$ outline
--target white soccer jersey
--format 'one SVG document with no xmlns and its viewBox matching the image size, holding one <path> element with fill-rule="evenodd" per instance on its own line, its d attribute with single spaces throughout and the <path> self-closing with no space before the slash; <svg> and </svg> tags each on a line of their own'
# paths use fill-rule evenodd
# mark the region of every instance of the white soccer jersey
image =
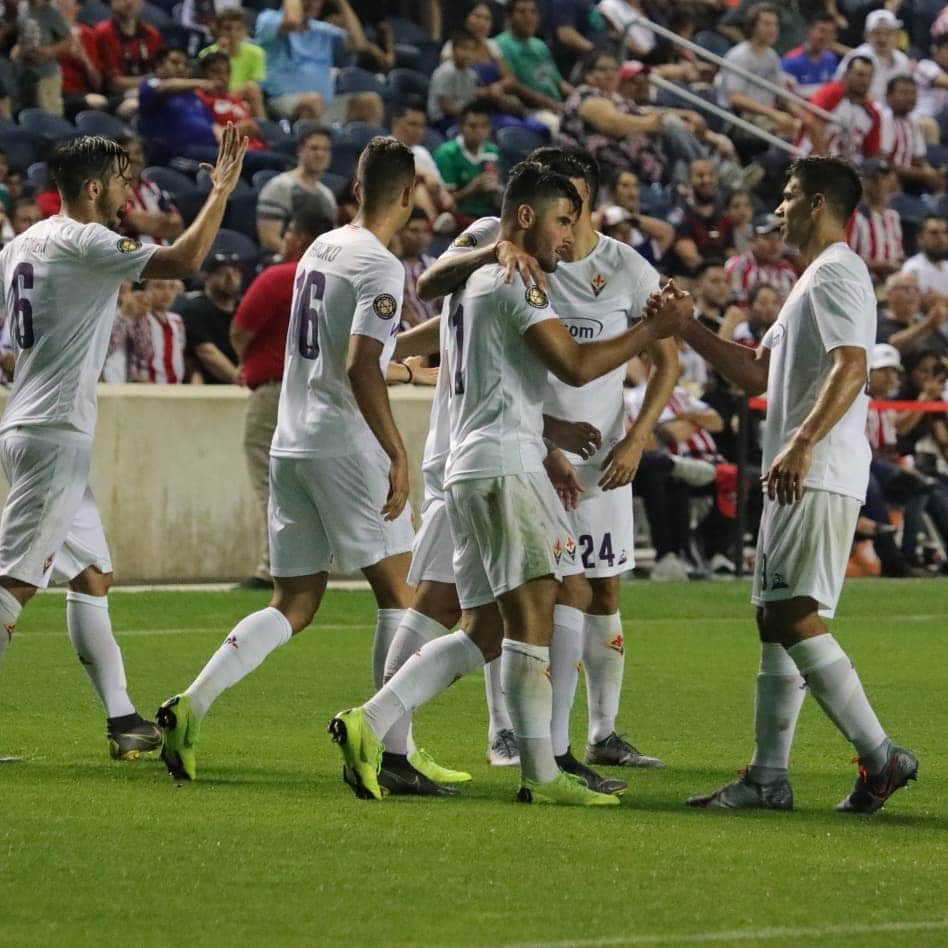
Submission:
<svg viewBox="0 0 948 948">
<path fill-rule="evenodd" d="M 767 393 L 768 405 L 763 441 L 763 471 L 769 470 L 774 458 L 789 442 L 812 409 L 833 365 L 830 351 L 841 346 L 856 346 L 871 352 L 876 335 L 876 303 L 871 279 L 864 262 L 842 241 L 825 249 L 806 269 L 783 306 L 777 320 L 764 336 L 761 344 L 771 350 Z M 812 464 L 804 485 L 864 500 L 868 480 L 871 453 L 866 436 L 868 397 L 863 391 L 824 439 L 814 446 Z"/>
<path fill-rule="evenodd" d="M 525 331 L 539 322 L 557 318 L 545 293 L 536 287 L 526 287 L 518 277 L 512 284 L 505 283 L 505 270 L 497 265 L 487 265 L 470 276 L 465 285 L 452 296 L 447 324 L 448 358 L 440 372 L 449 375 L 451 446 L 445 469 L 444 487 L 463 480 L 541 472 L 546 451 L 542 436 L 543 401 L 546 392 L 547 370 L 523 339 Z"/>
<path fill-rule="evenodd" d="M 14 383 L 0 426 L 0 433 L 15 428 L 33 428 L 65 438 L 93 438 L 96 421 L 96 384 L 104 366 L 115 315 L 119 287 L 124 279 L 138 279 L 157 246 L 144 246 L 97 223 L 83 224 L 59 214 L 37 223 L 0 251 L 0 284 L 16 356 Z"/>
<path fill-rule="evenodd" d="M 347 225 L 319 237 L 307 250 L 297 267 L 277 425 L 271 448 L 272 457 L 341 456 L 373 443 L 375 439 L 356 402 L 345 368 L 351 335 L 366 335 L 383 343 L 379 366 L 384 376 L 394 350 L 404 291 L 404 268 L 369 230 L 355 225 Z"/>
</svg>

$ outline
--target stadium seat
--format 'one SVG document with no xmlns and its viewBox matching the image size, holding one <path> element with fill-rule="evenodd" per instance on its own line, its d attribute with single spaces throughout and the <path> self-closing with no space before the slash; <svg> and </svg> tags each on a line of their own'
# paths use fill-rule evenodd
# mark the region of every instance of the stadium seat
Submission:
<svg viewBox="0 0 948 948">
<path fill-rule="evenodd" d="M 272 178 L 281 173 L 275 169 L 263 169 L 254 173 L 252 177 L 252 185 L 254 189 L 258 191 Z"/>
<path fill-rule="evenodd" d="M 98 23 L 109 20 L 112 15 L 110 5 L 99 0 L 86 0 L 82 4 L 77 19 L 80 23 L 93 27 Z"/>
<path fill-rule="evenodd" d="M 197 190 L 197 186 L 194 180 L 179 172 L 172 169 L 158 166 L 153 166 L 145 169 L 142 176 L 151 180 L 163 190 L 174 196 L 191 191 Z"/>
<path fill-rule="evenodd" d="M 530 152 L 544 144 L 543 140 L 536 134 L 524 128 L 513 126 L 498 129 L 496 133 L 496 140 L 500 153 L 502 166 L 507 170 L 515 164 L 525 158 Z"/>
<path fill-rule="evenodd" d="M 395 68 L 388 75 L 387 80 L 390 98 L 396 102 L 418 99 L 427 103 L 429 82 L 429 77 L 424 73 L 410 68 Z"/>
<path fill-rule="evenodd" d="M 701 30 L 694 37 L 695 44 L 719 56 L 723 57 L 731 48 L 734 44 L 726 36 L 714 30 Z"/>
<path fill-rule="evenodd" d="M 333 137 L 333 147 L 343 146 L 341 147 L 351 146 L 361 151 L 373 137 L 389 135 L 387 130 L 381 126 L 363 122 L 351 122 L 341 127 Z"/>
<path fill-rule="evenodd" d="M 435 129 L 429 128 L 426 132 L 423 144 L 426 149 L 433 154 L 438 147 L 446 141 L 445 136 Z"/>
<path fill-rule="evenodd" d="M 209 192 L 212 186 L 209 172 L 201 168 L 197 173 L 195 181 L 197 188 L 205 192 Z M 243 178 L 239 178 L 237 183 L 233 192 L 233 196 L 242 195 L 253 189 Z"/>
<path fill-rule="evenodd" d="M 190 190 L 177 193 L 172 198 L 174 204 L 181 216 L 185 226 L 190 225 L 197 216 L 207 198 L 207 192 L 199 189 L 192 185 Z"/>
<path fill-rule="evenodd" d="M 279 123 L 265 119 L 256 119 L 257 124 L 260 131 L 260 136 L 270 149 L 288 155 L 296 155 L 297 141 L 293 135 L 285 131 Z"/>
<path fill-rule="evenodd" d="M 140 15 L 141 20 L 146 23 L 153 26 L 160 31 L 176 25 L 170 13 L 154 3 L 149 2 L 145 2 Z"/>
<path fill-rule="evenodd" d="M 221 228 L 212 246 L 209 256 L 217 253 L 232 254 L 238 257 L 241 263 L 245 264 L 255 262 L 260 254 L 260 249 L 254 240 L 242 233 L 232 230 Z"/>
<path fill-rule="evenodd" d="M 257 240 L 256 214 L 258 195 L 257 191 L 249 188 L 244 192 L 239 194 L 235 193 L 229 199 L 223 222 L 223 227 L 249 237 L 253 241 Z"/>
<path fill-rule="evenodd" d="M 359 92 L 376 92 L 385 100 L 388 91 L 384 82 L 374 74 L 358 67 L 350 66 L 342 69 L 337 73 L 335 84 L 335 91 L 337 95 L 341 95 Z"/>
<path fill-rule="evenodd" d="M 0 132 L 0 148 L 6 155 L 11 167 L 24 171 L 30 166 L 39 160 L 39 146 L 36 138 L 24 129 L 20 128 L 2 128 Z"/>
<path fill-rule="evenodd" d="M 927 158 L 930 164 L 937 168 L 948 168 L 948 145 L 938 144 L 932 144 L 927 146 Z"/>
<path fill-rule="evenodd" d="M 27 180 L 36 192 L 42 190 L 46 187 L 47 179 L 47 166 L 45 161 L 32 163 L 27 169 L 26 176 Z"/>
<path fill-rule="evenodd" d="M 889 201 L 889 206 L 897 211 L 903 222 L 918 224 L 926 215 L 929 211 L 928 206 L 921 198 L 910 194 L 900 193 L 892 196 Z"/>
<path fill-rule="evenodd" d="M 348 184 L 349 177 L 327 172 L 321 176 L 321 182 L 338 198 Z"/>
<path fill-rule="evenodd" d="M 88 135 L 98 135 L 110 138 L 117 138 L 129 134 L 130 130 L 126 125 L 114 116 L 100 110 L 85 110 L 78 113 L 76 117 L 76 127 L 82 133 Z"/>
<path fill-rule="evenodd" d="M 333 145 L 332 160 L 328 170 L 332 173 L 349 179 L 354 171 L 362 148 L 354 146 L 350 143 L 341 143 Z"/>
<path fill-rule="evenodd" d="M 19 114 L 18 119 L 20 126 L 45 146 L 50 147 L 60 140 L 76 136 L 80 134 L 76 127 L 66 120 L 38 108 L 23 109 Z"/>
</svg>

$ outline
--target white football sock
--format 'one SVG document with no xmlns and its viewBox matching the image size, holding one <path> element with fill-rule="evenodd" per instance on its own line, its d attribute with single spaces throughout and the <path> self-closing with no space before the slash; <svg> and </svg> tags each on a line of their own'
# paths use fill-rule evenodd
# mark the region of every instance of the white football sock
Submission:
<svg viewBox="0 0 948 948">
<path fill-rule="evenodd" d="M 376 690 L 382 687 L 384 681 L 387 657 L 390 647 L 405 614 L 405 610 L 399 609 L 378 609 L 377 614 L 377 621 L 372 653 L 373 685 Z"/>
<path fill-rule="evenodd" d="M 615 731 L 622 688 L 625 659 L 625 643 L 620 612 L 609 615 L 585 615 L 583 662 L 586 676 L 588 712 L 588 740 L 590 744 L 602 741 Z"/>
<path fill-rule="evenodd" d="M 802 641 L 790 647 L 788 651 L 813 695 L 830 719 L 854 746 L 870 773 L 877 773 L 886 763 L 888 739 L 866 696 L 860 680 L 850 660 L 831 634 L 822 634 Z"/>
<path fill-rule="evenodd" d="M 431 640 L 448 633 L 447 629 L 435 620 L 413 609 L 404 610 L 402 620 L 389 648 L 385 666 L 384 681 L 388 682 L 405 662 Z M 404 755 L 414 752 L 415 748 L 411 735 L 412 716 L 406 713 L 389 729 L 384 738 L 385 750 L 390 753 Z"/>
<path fill-rule="evenodd" d="M 110 619 L 107 596 L 98 597 L 68 590 L 66 596 L 67 627 L 70 640 L 105 708 L 108 718 L 119 717 L 135 713 L 135 708 L 128 696 L 125 672 L 121 651 L 113 635 Z"/>
<path fill-rule="evenodd" d="M 578 667 L 582 658 L 583 642 L 584 614 L 578 609 L 564 605 L 556 605 L 554 611 L 554 623 L 549 655 L 552 686 L 552 712 L 551 733 L 554 756 L 560 756 L 566 753 L 570 744 L 570 715 L 574 700 L 578 678 Z"/>
<path fill-rule="evenodd" d="M 747 774 L 760 784 L 787 777 L 790 752 L 797 722 L 806 694 L 806 685 L 796 665 L 784 647 L 777 643 L 763 642 L 759 672 L 757 678 L 755 712 L 755 751 Z"/>
<path fill-rule="evenodd" d="M 549 782 L 558 776 L 558 768 L 554 758 L 551 736 L 552 690 L 549 674 L 549 647 L 530 645 L 506 638 L 502 642 L 502 674 L 503 688 L 519 749 L 523 778 L 542 783 Z"/>
<path fill-rule="evenodd" d="M 513 731 L 513 725 L 510 719 L 503 690 L 502 677 L 502 662 L 500 656 L 484 666 L 484 674 L 486 701 L 489 718 L 488 743 L 492 744 L 498 733 L 504 730 Z"/>
<path fill-rule="evenodd" d="M 419 707 L 441 693 L 462 676 L 483 666 L 484 660 L 481 651 L 464 631 L 458 631 L 433 640 L 408 659 L 385 686 L 363 706 L 366 720 L 378 738 L 383 739 L 389 730 L 406 712 L 410 714 Z"/>
<path fill-rule="evenodd" d="M 22 610 L 20 602 L 5 588 L 0 585 L 0 662 L 11 643 L 17 621 Z"/>
<path fill-rule="evenodd" d="M 233 686 L 257 668 L 272 651 L 288 642 L 292 636 L 292 629 L 289 622 L 283 614 L 273 607 L 268 607 L 246 617 L 240 621 L 213 655 L 185 693 L 190 698 L 193 711 L 199 719 L 204 717 L 212 704 L 224 690 Z"/>
</svg>

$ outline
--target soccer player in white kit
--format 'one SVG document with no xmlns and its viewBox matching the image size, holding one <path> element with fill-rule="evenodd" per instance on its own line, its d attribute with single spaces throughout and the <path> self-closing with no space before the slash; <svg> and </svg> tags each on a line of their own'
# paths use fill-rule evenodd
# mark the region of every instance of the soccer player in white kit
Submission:
<svg viewBox="0 0 948 948">
<path fill-rule="evenodd" d="M 430 641 L 364 706 L 337 714 L 332 729 L 344 755 L 348 783 L 363 797 L 382 798 L 377 778 L 382 738 L 394 723 L 449 686 L 459 676 L 479 668 L 502 647 L 504 687 L 520 750 L 522 777 L 519 799 L 525 802 L 615 806 L 617 797 L 591 791 L 581 779 L 559 769 L 554 758 L 550 728 L 552 693 L 548 664 L 557 583 L 564 554 L 574 541 L 563 525 L 562 507 L 543 468 L 542 410 L 548 370 L 577 387 L 620 367 L 655 337 L 646 323 L 613 339 L 578 345 L 553 311 L 546 293 L 538 287 L 506 282 L 505 269 L 497 265 L 480 268 L 451 298 L 442 328 L 449 355 L 441 370 L 450 374 L 450 448 L 444 475 L 446 503 L 454 545 L 454 574 L 462 611 L 462 630 Z M 504 200 L 501 238 L 519 243 L 550 273 L 572 242 L 572 227 L 583 203 L 572 182 L 536 163 L 524 162 L 511 171 Z"/>
<path fill-rule="evenodd" d="M 85 136 L 58 144 L 47 166 L 62 198 L 62 212 L 38 223 L 7 245 L 0 254 L 0 281 L 16 359 L 14 382 L 0 426 L 0 461 L 10 486 L 0 525 L 0 658 L 8 648 L 23 604 L 51 581 L 67 581 L 67 629 L 73 645 L 105 707 L 110 754 L 117 759 L 132 759 L 161 745 L 159 728 L 139 716 L 128 695 L 122 655 L 112 633 L 107 598 L 112 579 L 112 566 L 99 512 L 88 482 L 97 410 L 96 385 L 105 361 L 120 285 L 126 279 L 182 277 L 198 271 L 220 226 L 228 197 L 239 179 L 246 144 L 231 125 L 223 136 L 217 167 L 211 170 L 212 192 L 192 225 L 170 247 L 145 246 L 114 231 L 129 195 L 128 155 L 120 145 L 103 138 Z"/>
<path fill-rule="evenodd" d="M 866 438 L 868 356 L 876 336 L 876 301 L 866 264 L 846 245 L 845 228 L 862 195 L 858 175 L 852 167 L 836 158 L 808 157 L 791 165 L 778 214 L 786 242 L 797 247 L 806 268 L 757 351 L 723 340 L 690 318 L 677 326 L 682 338 L 735 384 L 752 396 L 768 391 L 768 406 L 763 443 L 764 508 L 759 535 L 752 594 L 762 646 L 755 715 L 756 752 L 744 776 L 710 794 L 689 799 L 693 807 L 792 810 L 793 796 L 788 777 L 789 751 L 807 688 L 833 723 L 857 749 L 860 772 L 853 790 L 836 809 L 870 814 L 882 807 L 889 796 L 917 775 L 916 755 L 892 742 L 876 717 L 853 665 L 820 618 L 833 616 L 841 592 L 858 514 L 867 487 L 871 454 Z M 656 319 L 666 327 L 674 323 L 670 309 Z"/>
<path fill-rule="evenodd" d="M 413 535 L 408 507 L 408 456 L 393 418 L 384 376 L 394 352 L 404 289 L 404 270 L 387 246 L 408 219 L 413 205 L 414 163 L 410 150 L 392 138 L 373 138 L 360 156 L 355 179 L 360 211 L 353 223 L 319 236 L 301 258 L 297 270 L 277 426 L 271 447 L 269 533 L 274 592 L 270 606 L 241 620 L 186 691 L 167 700 L 158 711 L 158 721 L 166 735 L 162 757 L 176 779 L 196 778 L 195 744 L 201 720 L 219 695 L 257 668 L 268 655 L 310 624 L 322 600 L 330 570 L 364 572 L 379 605 L 372 671 L 380 686 L 386 653 L 411 597 L 406 581 Z"/>
<path fill-rule="evenodd" d="M 551 373 L 544 411 L 553 418 L 592 423 L 602 434 L 598 451 L 567 454 L 578 471 L 583 491 L 568 519 L 576 540 L 577 574 L 565 576 L 558 595 L 551 648 L 551 671 L 554 686 L 553 727 L 554 749 L 560 766 L 591 780 L 594 775 L 574 759 L 569 744 L 569 722 L 581 661 L 586 673 L 589 709 L 586 763 L 652 768 L 662 766 L 662 760 L 642 753 L 616 732 L 626 649 L 619 607 L 620 576 L 634 567 L 632 483 L 645 445 L 679 375 L 676 347 L 670 340 L 656 340 L 648 349 L 656 368 L 648 383 L 643 411 L 629 431 L 624 432 L 623 371 L 619 369 L 578 389 L 564 384 Z M 580 149 L 542 148 L 529 157 L 571 178 L 584 200 L 569 257 L 549 277 L 550 298 L 559 317 L 579 343 L 619 336 L 643 311 L 649 294 L 658 288 L 658 273 L 631 247 L 596 232 L 591 213 L 600 187 L 596 160 Z M 421 296 L 448 293 L 471 272 L 474 260 L 487 260 L 484 250 L 495 243 L 501 224 L 495 217 L 475 222 L 418 282 Z M 502 763 L 505 740 L 504 705 L 498 682 L 499 666 L 493 662 L 485 673 L 491 722 L 489 760 Z"/>
</svg>

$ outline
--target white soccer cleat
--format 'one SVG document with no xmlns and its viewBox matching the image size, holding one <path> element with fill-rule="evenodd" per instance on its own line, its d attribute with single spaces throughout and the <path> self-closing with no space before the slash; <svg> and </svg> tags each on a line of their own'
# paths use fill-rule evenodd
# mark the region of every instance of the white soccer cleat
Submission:
<svg viewBox="0 0 948 948">
<path fill-rule="evenodd" d="M 489 746 L 487 754 L 487 761 L 491 766 L 504 767 L 519 767 L 520 763 L 519 749 L 517 739 L 513 731 L 509 729 L 503 729 L 496 734 Z"/>
</svg>

